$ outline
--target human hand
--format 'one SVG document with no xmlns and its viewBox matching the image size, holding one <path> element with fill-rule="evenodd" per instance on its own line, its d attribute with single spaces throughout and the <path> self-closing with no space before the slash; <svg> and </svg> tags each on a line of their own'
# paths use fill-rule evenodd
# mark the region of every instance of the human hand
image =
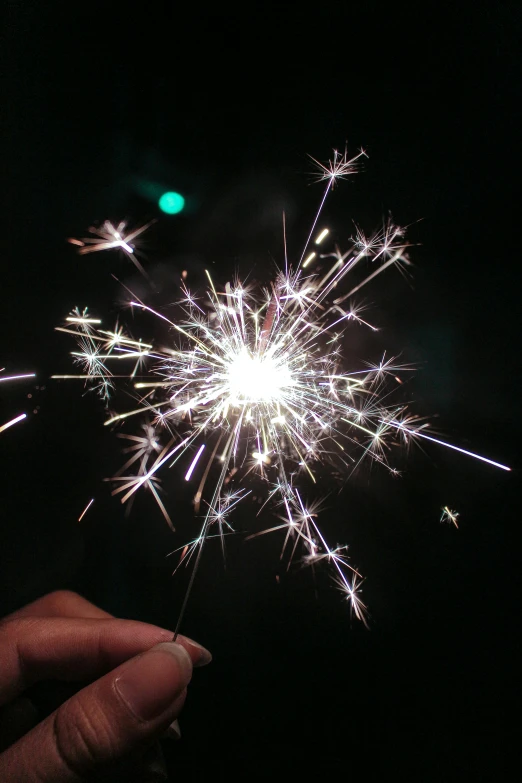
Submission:
<svg viewBox="0 0 522 783">
<path fill-rule="evenodd" d="M 0 722 L 10 730 L 9 747 L 0 754 L 0 780 L 4 783 L 77 783 L 101 774 L 115 763 L 140 751 L 145 752 L 181 712 L 193 668 L 211 662 L 210 653 L 189 639 L 179 636 L 176 643 L 172 642 L 172 632 L 140 622 L 116 619 L 75 593 L 60 591 L 45 596 L 0 621 Z M 31 716 L 25 708 L 23 692 L 33 684 L 44 680 L 91 681 L 33 729 L 28 723 Z"/>
</svg>

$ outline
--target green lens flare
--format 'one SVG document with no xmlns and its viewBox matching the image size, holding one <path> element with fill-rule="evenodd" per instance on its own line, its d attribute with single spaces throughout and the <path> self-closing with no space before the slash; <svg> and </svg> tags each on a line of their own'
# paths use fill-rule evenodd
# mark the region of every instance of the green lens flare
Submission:
<svg viewBox="0 0 522 783">
<path fill-rule="evenodd" d="M 172 215 L 180 213 L 183 209 L 185 204 L 185 200 L 183 196 L 176 192 L 171 191 L 163 193 L 159 199 L 158 203 L 160 210 L 167 214 Z"/>
</svg>

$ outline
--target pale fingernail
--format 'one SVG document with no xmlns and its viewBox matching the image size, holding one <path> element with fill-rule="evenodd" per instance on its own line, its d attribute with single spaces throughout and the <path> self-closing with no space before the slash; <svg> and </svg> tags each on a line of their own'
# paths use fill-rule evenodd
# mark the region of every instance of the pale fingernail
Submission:
<svg viewBox="0 0 522 783">
<path fill-rule="evenodd" d="M 164 736 L 169 739 L 177 741 L 181 738 L 181 732 L 179 722 L 176 718 L 169 726 L 166 731 Z"/>
<path fill-rule="evenodd" d="M 171 642 L 165 642 L 157 645 L 127 665 L 115 682 L 116 689 L 131 711 L 141 720 L 148 720 L 158 717 L 169 708 L 191 680 L 192 664 L 189 654 L 181 645 Z"/>
<path fill-rule="evenodd" d="M 205 648 L 201 645 L 191 639 L 184 637 L 185 642 L 191 647 L 197 651 L 198 655 L 197 660 L 193 663 L 194 667 L 199 667 L 204 666 L 208 664 L 212 661 L 212 655 L 209 650 Z"/>
</svg>

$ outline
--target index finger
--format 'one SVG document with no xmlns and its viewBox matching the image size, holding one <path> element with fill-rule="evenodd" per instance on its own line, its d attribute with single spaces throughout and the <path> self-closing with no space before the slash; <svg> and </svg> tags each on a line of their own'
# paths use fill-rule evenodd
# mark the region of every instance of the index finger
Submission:
<svg viewBox="0 0 522 783">
<path fill-rule="evenodd" d="M 113 616 L 106 612 L 75 592 L 67 590 L 56 590 L 32 602 L 1 619 L 0 623 L 23 617 L 74 617 L 90 619 L 108 619 Z"/>
<path fill-rule="evenodd" d="M 14 619 L 0 627 L 0 706 L 12 700 L 28 687 L 38 681 L 53 679 L 68 681 L 91 680 L 109 671 L 125 661 L 147 650 L 160 643 L 172 640 L 172 631 L 136 621 L 112 619 L 54 618 L 27 617 Z M 210 654 L 195 642 L 185 637 L 178 636 L 178 644 L 187 650 L 194 666 L 201 665 L 210 660 Z"/>
</svg>

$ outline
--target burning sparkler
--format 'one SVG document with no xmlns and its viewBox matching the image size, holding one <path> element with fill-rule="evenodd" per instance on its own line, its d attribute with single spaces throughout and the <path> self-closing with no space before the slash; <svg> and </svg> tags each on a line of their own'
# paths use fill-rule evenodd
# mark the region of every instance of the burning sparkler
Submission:
<svg viewBox="0 0 522 783">
<path fill-rule="evenodd" d="M 348 474 L 366 457 L 397 473 L 389 461 L 391 444 L 396 440 L 407 444 L 422 439 L 443 445 L 508 471 L 508 467 L 428 435 L 426 423 L 390 401 L 387 386 L 409 367 L 385 356 L 378 365 L 348 367 L 341 351 L 341 334 L 353 324 L 377 329 L 361 316 L 362 309 L 346 299 L 391 266 L 404 271 L 410 262 L 403 229 L 388 221 L 380 232 L 367 238 L 359 229 L 349 251 L 335 249 L 321 253 L 328 231 L 315 232 L 326 198 L 338 180 L 356 172 L 364 150 L 351 159 L 337 152 L 327 165 L 319 164 L 319 177 L 327 185 L 299 260 L 293 264 L 287 258 L 269 288 L 243 285 L 239 279 L 219 291 L 208 273 L 208 302 L 199 304 L 183 283 L 177 315 L 168 316 L 135 299 L 128 304 L 159 324 L 167 334 L 158 345 L 130 339 L 121 328 L 108 333 L 85 311 L 76 310 L 60 330 L 75 334 L 81 349 L 72 355 L 84 372 L 79 377 L 92 384 L 106 400 L 110 395 L 116 378 L 107 367 L 114 360 L 127 360 L 135 365 L 129 376 L 140 399 L 137 408 L 112 415 L 104 424 L 119 424 L 132 416 L 145 415 L 144 436 L 121 435 L 131 441 L 130 458 L 113 480 L 124 504 L 142 487 L 152 492 L 166 520 L 172 524 L 159 494 L 158 470 L 178 464 L 187 481 L 196 481 L 195 512 L 204 511 L 200 534 L 182 549 L 181 563 L 196 558 L 178 624 L 183 614 L 206 540 L 217 536 L 222 541 L 233 529 L 229 514 L 245 495 L 244 481 L 253 473 L 267 483 L 267 497 L 276 511 L 280 523 L 264 532 L 280 531 L 283 535 L 282 557 L 291 563 L 301 551 L 304 564 L 330 563 L 335 582 L 349 602 L 355 616 L 366 623 L 366 608 L 361 597 L 362 576 L 348 559 L 346 548 L 327 544 L 317 520 L 317 505 L 305 502 L 302 482 L 316 482 L 324 464 Z M 346 293 L 332 300 L 332 293 L 364 261 L 371 261 L 372 272 Z M 122 229 L 105 223 L 104 246 L 82 246 L 81 253 L 123 245 Z M 314 236 L 316 250 L 306 255 Z M 145 377 L 138 379 L 137 368 L 143 369 Z"/>
</svg>

